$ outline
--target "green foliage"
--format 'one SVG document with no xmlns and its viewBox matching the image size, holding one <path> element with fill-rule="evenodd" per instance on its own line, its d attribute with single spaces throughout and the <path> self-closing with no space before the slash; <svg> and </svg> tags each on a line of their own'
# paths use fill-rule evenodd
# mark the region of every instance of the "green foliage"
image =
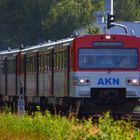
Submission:
<svg viewBox="0 0 140 140">
<path fill-rule="evenodd" d="M 24 46 L 29 45 L 35 44 L 41 41 L 46 40 L 54 39 L 55 40 L 61 38 L 65 38 L 71 35 L 73 31 L 74 30 L 78 28 L 89 24 L 93 22 L 94 20 L 93 13 L 95 10 L 102 9 L 103 5 L 103 0 L 99 1 L 100 2 L 95 2 L 92 0 L 38 0 L 0 0 L 0 45 L 4 45 L 14 47 L 18 47 L 18 48 L 23 44 Z"/>
<path fill-rule="evenodd" d="M 37 39 L 40 34 L 41 30 L 41 24 L 40 11 L 39 7 L 38 0 L 34 1 L 30 0 L 0 0 L 0 39 L 0 43 L 6 44 L 6 45 L 14 47 L 20 47 L 21 43 L 25 45 L 33 43 Z"/>
<path fill-rule="evenodd" d="M 129 122 L 122 121 L 115 121 L 110 117 L 109 113 L 105 114 L 104 117 L 99 118 L 99 124 L 93 125 L 91 117 L 87 120 L 80 121 L 73 117 L 72 119 L 68 118 L 57 115 L 54 116 L 47 112 L 43 116 L 40 112 L 36 112 L 31 117 L 26 114 L 22 116 L 15 115 L 10 113 L 1 113 L 0 116 L 0 129 L 1 139 L 12 140 L 10 139 L 17 140 L 22 139 L 47 140 L 45 139 L 54 140 L 136 140 L 140 139 L 140 135 L 139 131 L 135 128 L 133 123 Z"/>
<path fill-rule="evenodd" d="M 92 25 L 88 25 L 87 29 L 88 27 L 88 33 L 91 34 L 96 34 L 100 33 L 100 31 L 99 27 L 98 27 L 95 25 L 90 26 Z"/>
<path fill-rule="evenodd" d="M 98 136 L 99 137 L 102 139 L 107 140 L 129 140 L 136 139 L 140 138 L 140 133 L 136 130 L 133 122 L 128 121 L 128 122 L 121 120 L 119 120 L 115 121 L 111 118 L 109 113 L 106 113 L 105 116 L 100 118 L 99 121 L 99 129 L 101 130 Z"/>
<path fill-rule="evenodd" d="M 139 21 L 140 19 L 140 1 L 138 0 L 114 0 L 114 13 L 116 16 L 117 20 L 126 21 Z"/>
<path fill-rule="evenodd" d="M 30 0 L 0 0 L 0 46 L 8 46 L 16 48 L 17 47 L 19 48 L 23 44 L 24 46 L 29 45 L 36 44 L 41 41 L 46 40 L 54 40 L 67 37 L 71 35 L 73 31 L 78 29 L 82 27 L 90 26 L 94 22 L 95 18 L 93 15 L 93 11 L 100 11 L 104 9 L 104 0 L 34 0 L 36 1 Z M 114 0 L 114 13 L 116 16 L 117 20 L 128 21 L 135 21 L 140 19 L 140 0 Z M 95 26 L 89 28 L 89 33 L 98 33 L 99 29 Z"/>
<path fill-rule="evenodd" d="M 71 125 L 67 119 L 59 116 L 54 116 L 50 115 L 47 111 L 44 117 L 41 113 L 37 112 L 32 116 L 25 115 L 23 116 L 12 115 L 11 113 L 5 114 L 1 114 L 0 117 L 1 121 L 0 126 L 0 130 L 4 129 L 5 130 L 6 130 L 4 135 L 3 136 L 4 138 L 7 134 L 7 138 L 10 136 L 8 135 L 12 133 L 12 135 L 18 137 L 18 138 L 23 135 L 24 137 L 28 137 L 29 136 L 34 139 L 42 138 L 47 139 L 45 138 L 54 139 L 58 139 L 58 140 L 63 138 L 67 139 L 68 136 L 71 131 Z M 2 139 L 2 136 L 1 137 Z"/>
<path fill-rule="evenodd" d="M 50 9 L 48 18 L 45 20 L 43 25 L 44 31 L 50 39 L 58 39 L 67 37 L 71 35 L 73 31 L 79 28 L 87 25 L 91 23 L 93 23 L 94 19 L 93 14 L 94 10 L 98 8 L 101 9 L 102 5 L 102 1 L 101 1 L 98 3 L 93 2 L 93 0 L 61 0 L 60 2 L 56 3 L 56 5 Z"/>
</svg>

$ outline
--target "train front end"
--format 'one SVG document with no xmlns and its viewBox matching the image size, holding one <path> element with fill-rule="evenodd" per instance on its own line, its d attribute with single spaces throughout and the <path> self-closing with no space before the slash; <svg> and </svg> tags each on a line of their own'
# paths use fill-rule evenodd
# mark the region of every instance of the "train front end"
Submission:
<svg viewBox="0 0 140 140">
<path fill-rule="evenodd" d="M 78 98 L 91 100 L 95 104 L 124 104 L 128 101 L 138 102 L 140 97 L 140 70 L 139 66 L 140 38 L 132 36 L 124 35 L 107 35 L 104 34 L 100 35 L 91 35 L 80 37 L 75 39 L 73 45 L 73 71 L 71 75 L 71 92 L 72 96 Z"/>
</svg>

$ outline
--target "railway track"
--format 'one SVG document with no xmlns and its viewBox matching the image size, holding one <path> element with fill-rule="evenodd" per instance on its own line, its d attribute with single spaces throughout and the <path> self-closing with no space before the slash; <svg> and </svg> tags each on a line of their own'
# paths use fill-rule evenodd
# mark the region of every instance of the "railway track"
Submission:
<svg viewBox="0 0 140 140">
<path fill-rule="evenodd" d="M 139 128 L 140 128 L 140 106 L 136 106 L 131 114 L 126 115 L 125 119 L 130 121 L 134 122 L 136 127 Z"/>
<path fill-rule="evenodd" d="M 80 114 L 80 118 L 85 117 L 83 118 L 87 118 L 92 117 L 93 119 L 93 123 L 98 123 L 99 118 L 104 116 L 105 112 L 109 112 L 108 111 L 110 112 L 110 116 L 115 120 L 123 120 L 127 122 L 132 122 L 132 125 L 134 121 L 134 126 L 139 129 L 140 129 L 140 105 L 134 106 L 136 105 L 132 106 L 129 106 L 129 109 L 128 106 L 128 105 L 124 107 L 120 106 L 122 107 L 119 107 L 119 109 L 115 108 L 112 108 L 112 110 L 108 110 L 106 106 L 106 109 L 104 106 L 104 110 L 100 110 L 100 107 L 96 106 L 97 109 L 98 107 L 97 111 L 98 110 L 97 112 L 92 114 L 92 112 L 89 116 L 89 113 Z M 121 109 L 123 110 L 118 110 Z M 87 109 L 86 111 L 88 111 Z"/>
<path fill-rule="evenodd" d="M 140 113 L 134 113 L 133 115 L 132 113 L 131 120 L 131 121 L 135 122 L 135 126 L 138 128 L 140 128 Z"/>
<path fill-rule="evenodd" d="M 140 113 L 135 113 L 134 111 L 134 113 L 126 115 L 122 117 L 123 120 L 128 121 L 134 122 L 134 125 L 137 126 L 135 127 L 139 129 L 140 127 Z"/>
</svg>

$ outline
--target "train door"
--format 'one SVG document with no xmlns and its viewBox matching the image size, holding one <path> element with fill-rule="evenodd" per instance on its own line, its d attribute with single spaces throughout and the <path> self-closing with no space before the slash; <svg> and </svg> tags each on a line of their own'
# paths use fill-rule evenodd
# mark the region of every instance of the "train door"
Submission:
<svg viewBox="0 0 140 140">
<path fill-rule="evenodd" d="M 52 76 L 51 67 L 52 65 L 51 52 L 43 52 L 39 54 L 39 94 L 40 96 L 44 96 L 46 97 L 51 96 L 52 92 L 51 88 L 52 86 Z"/>
<path fill-rule="evenodd" d="M 12 55 L 14 56 L 9 56 L 7 59 L 7 95 L 14 96 L 16 95 L 16 55 Z"/>
<path fill-rule="evenodd" d="M 3 96 L 7 94 L 6 86 L 7 76 L 7 58 L 3 58 L 1 62 L 1 84 L 0 82 L 1 86 L 1 95 Z"/>
<path fill-rule="evenodd" d="M 38 92 L 37 94 L 37 57 L 36 53 L 34 54 L 30 54 L 26 55 L 26 78 L 25 76 L 26 80 L 26 96 L 29 97 L 37 96 Z"/>
<path fill-rule="evenodd" d="M 17 83 L 16 86 L 17 84 L 16 88 L 17 86 L 16 93 L 17 95 L 21 94 L 25 94 L 26 92 L 25 93 L 26 87 L 26 82 L 25 84 L 26 80 L 25 78 L 26 72 L 26 64 L 25 66 L 26 60 L 25 62 L 26 58 L 26 55 L 21 53 L 20 52 L 17 56 L 17 67 L 16 65 L 17 69 L 16 74 L 17 79 L 16 77 L 17 82 L 16 80 Z"/>
<path fill-rule="evenodd" d="M 68 96 L 69 92 L 69 49 L 67 45 L 64 49 L 64 46 L 63 48 L 58 50 L 54 50 L 53 58 L 54 60 L 54 77 L 53 82 L 54 92 L 54 96 L 59 97 L 61 97 Z"/>
</svg>

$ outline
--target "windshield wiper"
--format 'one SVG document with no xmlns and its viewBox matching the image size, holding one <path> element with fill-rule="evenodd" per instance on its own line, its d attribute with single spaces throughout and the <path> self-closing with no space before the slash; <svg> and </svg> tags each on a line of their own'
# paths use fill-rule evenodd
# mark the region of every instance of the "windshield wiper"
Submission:
<svg viewBox="0 0 140 140">
<path fill-rule="evenodd" d="M 117 64 L 121 64 L 119 63 L 126 57 L 122 57 L 115 63 L 114 67 L 113 67 L 107 72 L 109 73 L 119 65 Z"/>
</svg>

